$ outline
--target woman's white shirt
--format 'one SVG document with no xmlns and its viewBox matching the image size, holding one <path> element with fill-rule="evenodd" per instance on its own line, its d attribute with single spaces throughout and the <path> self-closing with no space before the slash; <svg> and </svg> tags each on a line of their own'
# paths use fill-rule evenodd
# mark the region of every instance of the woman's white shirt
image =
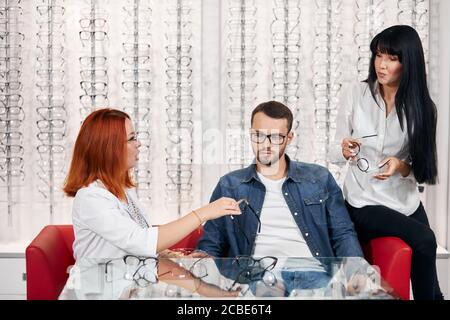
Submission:
<svg viewBox="0 0 450 320">
<path fill-rule="evenodd" d="M 73 212 L 72 216 L 75 236 L 75 240 L 73 244 L 74 256 L 76 260 L 87 258 L 94 258 L 98 259 L 105 258 L 121 258 L 125 255 L 130 254 L 140 256 L 155 256 L 157 247 L 158 231 L 157 227 L 142 228 L 131 218 L 126 204 L 122 202 L 115 196 L 107 190 L 98 182 L 94 182 L 87 187 L 78 190 L 73 203 Z M 135 189 L 126 189 L 127 193 L 138 207 L 141 212 L 144 212 L 138 201 Z"/>
<path fill-rule="evenodd" d="M 367 83 L 358 82 L 352 84 L 342 95 L 341 102 L 336 121 L 337 125 L 335 138 L 330 146 L 330 159 L 333 163 L 343 166 L 347 162 L 343 156 L 341 144 L 343 139 L 349 137 L 356 138 L 376 134 L 376 137 L 362 139 L 362 144 L 358 157 L 367 159 L 369 166 L 369 171 L 376 169 L 379 163 L 386 158 L 393 156 L 410 164 L 406 119 L 403 120 L 404 128 L 402 131 L 395 106 L 386 118 L 386 105 L 380 94 L 376 92 L 377 103 L 373 98 Z M 405 178 L 398 172 L 386 180 L 382 181 L 374 178 L 374 173 L 365 173 L 358 168 L 355 161 L 350 161 L 344 183 L 343 192 L 346 199 L 351 205 L 358 208 L 370 205 L 382 205 L 407 215 L 413 214 L 420 205 L 420 198 L 413 172 Z M 379 172 L 384 172 L 386 167 L 382 167 Z"/>
</svg>

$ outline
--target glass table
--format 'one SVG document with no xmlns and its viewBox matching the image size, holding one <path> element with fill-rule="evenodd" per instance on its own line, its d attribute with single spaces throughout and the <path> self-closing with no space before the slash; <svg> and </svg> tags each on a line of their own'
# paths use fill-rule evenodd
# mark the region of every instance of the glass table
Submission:
<svg viewBox="0 0 450 320">
<path fill-rule="evenodd" d="M 81 259 L 70 269 L 69 278 L 61 294 L 59 299 L 209 299 L 398 299 L 398 295 L 380 276 L 379 270 L 362 258 L 306 258 L 266 257 L 256 258 L 248 257 L 224 258 L 213 258 L 209 256 L 196 257 L 175 255 L 170 257 L 138 257 L 129 255 L 121 258 L 109 259 Z"/>
</svg>

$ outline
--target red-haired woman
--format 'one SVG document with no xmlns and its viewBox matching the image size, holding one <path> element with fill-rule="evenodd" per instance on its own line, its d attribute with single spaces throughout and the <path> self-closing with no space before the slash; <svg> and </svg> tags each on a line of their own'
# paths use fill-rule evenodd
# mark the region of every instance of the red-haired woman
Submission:
<svg viewBox="0 0 450 320">
<path fill-rule="evenodd" d="M 156 227 L 148 225 L 138 200 L 129 171 L 137 164 L 140 144 L 129 117 L 126 113 L 112 109 L 101 109 L 90 114 L 83 122 L 75 144 L 73 156 L 64 191 L 70 197 L 75 197 L 73 205 L 73 223 L 75 235 L 74 254 L 76 259 L 87 258 L 115 258 L 130 254 L 140 256 L 153 256 L 175 244 L 200 226 L 203 222 L 223 216 L 241 214 L 238 205 L 234 199 L 222 198 L 194 211 L 175 221 Z"/>
</svg>

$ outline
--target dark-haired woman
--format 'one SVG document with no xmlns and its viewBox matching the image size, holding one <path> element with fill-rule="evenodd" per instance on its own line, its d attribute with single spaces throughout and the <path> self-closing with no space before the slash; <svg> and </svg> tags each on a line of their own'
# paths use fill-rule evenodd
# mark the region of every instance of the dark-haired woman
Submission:
<svg viewBox="0 0 450 320">
<path fill-rule="evenodd" d="M 411 277 L 414 299 L 443 299 L 436 275 L 436 241 L 435 236 L 429 225 L 426 213 L 420 200 L 417 183 L 435 184 L 437 177 L 436 129 L 437 110 L 428 92 L 423 48 L 417 32 L 409 26 L 400 25 L 389 28 L 376 35 L 372 41 L 370 47 L 372 54 L 367 81 L 353 84 L 340 100 L 342 104 L 338 113 L 336 134 L 332 155 L 333 161 L 345 163 L 348 159 L 349 165 L 343 188 L 347 207 L 361 242 L 366 242 L 376 237 L 393 236 L 402 238 L 412 249 Z"/>
</svg>

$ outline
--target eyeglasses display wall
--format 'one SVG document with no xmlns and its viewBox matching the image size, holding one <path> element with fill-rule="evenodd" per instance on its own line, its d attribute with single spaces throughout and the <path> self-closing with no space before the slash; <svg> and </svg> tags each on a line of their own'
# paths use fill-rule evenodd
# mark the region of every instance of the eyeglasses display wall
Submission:
<svg viewBox="0 0 450 320">
<path fill-rule="evenodd" d="M 79 58 L 81 82 L 80 83 L 82 93 L 79 98 L 81 106 L 80 111 L 82 120 L 90 113 L 100 107 L 108 107 L 108 59 L 107 55 L 108 33 L 108 13 L 106 10 L 108 2 L 103 0 L 79 0 L 82 7 L 79 23 L 80 30 L 79 33 L 79 39 L 81 43 L 82 50 L 82 54 Z"/>
<path fill-rule="evenodd" d="M 354 19 L 353 34 L 354 32 L 354 39 L 358 54 L 357 66 L 358 74 L 358 79 L 362 81 L 366 79 L 369 66 L 370 54 L 370 44 L 371 40 L 375 35 L 383 30 L 385 26 L 385 22 L 386 4 L 384 0 L 356 0 L 356 9 Z"/>
<path fill-rule="evenodd" d="M 24 163 L 24 149 L 22 145 L 23 137 L 23 124 L 26 115 L 24 110 L 23 85 L 21 81 L 22 75 L 22 47 L 24 39 L 24 35 L 21 31 L 21 25 L 23 22 L 23 9 L 20 4 L 20 1 L 12 1 L 2 0 L 0 10 L 0 100 L 1 104 L 0 109 L 0 183 L 3 189 L 0 193 L 1 197 L 2 209 L 6 214 L 6 219 L 1 222 L 11 227 L 14 210 L 14 206 L 17 200 L 14 194 L 24 181 L 25 177 L 25 173 L 23 169 Z"/>
<path fill-rule="evenodd" d="M 300 107 L 301 103 L 299 94 L 300 90 L 300 65 L 301 61 L 300 50 L 301 46 L 300 17 L 301 9 L 300 4 L 300 0 L 293 1 L 285 0 L 276 0 L 273 10 L 273 20 L 271 24 L 273 65 L 272 67 L 273 95 L 273 99 L 281 102 L 290 107 L 295 117 L 292 129 L 296 135 L 300 135 L 300 128 L 299 124 L 302 111 Z M 304 149 L 299 139 L 290 145 L 288 152 L 295 158 L 298 158 Z"/>
<path fill-rule="evenodd" d="M 135 131 L 138 139 L 141 143 L 139 161 L 134 171 L 134 180 L 136 183 L 138 195 L 141 200 L 151 201 L 151 146 L 151 109 L 152 103 L 151 96 L 152 90 L 151 83 L 152 68 L 151 61 L 151 40 L 152 10 L 149 5 L 149 1 L 139 0 L 127 0 L 122 8 L 124 13 L 124 34 L 122 65 L 122 76 L 123 110 L 129 114 L 133 121 Z"/>
<path fill-rule="evenodd" d="M 328 160 L 328 147 L 335 134 L 336 124 L 336 118 L 339 105 L 339 98 L 343 80 L 342 73 L 342 43 L 343 37 L 341 28 L 342 20 L 339 18 L 343 9 L 343 0 L 316 0 L 316 7 L 314 41 L 314 56 L 312 82 L 313 88 L 315 118 L 314 123 L 315 159 L 317 163 L 327 166 L 335 177 L 339 180 L 339 168 L 335 168 Z"/>
<path fill-rule="evenodd" d="M 245 134 L 250 125 L 250 118 L 251 112 L 255 105 L 256 100 L 257 74 L 257 61 L 256 28 L 257 22 L 256 15 L 258 8 L 255 0 L 229 0 L 227 9 L 224 13 L 226 17 L 226 22 L 227 26 L 226 31 L 226 62 L 227 86 L 226 90 L 227 102 L 227 111 L 226 116 L 227 120 L 226 133 L 227 152 L 226 157 L 230 169 L 239 168 L 251 160 L 250 150 L 248 142 L 248 135 Z"/>
<path fill-rule="evenodd" d="M 399 23 L 413 26 L 417 31 L 423 43 L 428 43 L 429 41 L 429 0 L 415 0 L 411 1 L 405 0 L 398 0 L 397 4 L 398 10 L 398 19 Z M 425 46 L 424 49 L 426 58 L 428 58 L 428 46 Z"/>
<path fill-rule="evenodd" d="M 134 175 L 139 197 L 147 209 L 152 224 L 164 223 L 206 203 L 213 191 L 201 186 L 217 184 L 221 174 L 246 166 L 254 159 L 249 131 L 252 111 L 259 103 L 273 99 L 284 103 L 293 111 L 295 139 L 286 151 L 293 159 L 326 165 L 339 181 L 344 172 L 327 161 L 328 145 L 334 135 L 337 111 L 344 86 L 354 79 L 364 80 L 367 75 L 370 55 L 369 45 L 374 34 L 391 25 L 401 23 L 410 24 L 419 30 L 427 57 L 431 41 L 430 11 L 437 2 L 432 0 L 225 0 L 208 0 L 208 9 L 215 1 L 218 19 L 215 27 L 203 23 L 205 2 L 200 0 L 0 0 L 0 242 L 34 234 L 46 223 L 71 223 L 71 201 L 61 191 L 81 122 L 93 110 L 104 107 L 120 108 L 129 114 L 141 145 L 139 159 Z M 214 144 L 222 153 L 218 171 L 212 174 L 204 162 L 206 144 Z M 202 131 L 203 119 L 217 119 L 218 140 L 211 141 L 213 135 Z M 218 103 L 205 105 L 206 97 L 213 92 Z M 216 67 L 204 62 L 206 56 L 217 61 Z M 219 48 L 208 48 L 210 43 L 219 43 Z M 436 61 L 430 56 L 430 66 Z"/>
<path fill-rule="evenodd" d="M 38 141 L 37 150 L 39 157 L 37 162 L 38 190 L 47 204 L 50 216 L 50 222 L 53 222 L 54 212 L 56 203 L 62 199 L 60 189 L 65 177 L 65 171 L 67 134 L 67 113 L 65 101 L 65 63 L 64 53 L 65 47 L 65 36 L 63 24 L 65 12 L 64 1 L 59 0 L 42 0 L 36 8 L 38 29 L 37 36 L 37 67 L 36 71 L 37 105 L 36 109 L 38 117 L 36 124 L 38 131 L 36 136 Z"/>
<path fill-rule="evenodd" d="M 192 21 L 191 11 L 193 10 L 190 1 L 182 0 L 169 0 L 167 4 L 167 15 L 165 32 L 166 76 L 166 119 L 167 140 L 168 144 L 166 148 L 166 177 L 167 183 L 165 184 L 166 200 L 172 209 L 180 216 L 186 211 L 192 202 L 193 148 L 193 132 L 194 128 L 193 115 L 193 92 L 192 75 L 193 71 L 192 40 L 193 36 L 191 27 Z"/>
</svg>

